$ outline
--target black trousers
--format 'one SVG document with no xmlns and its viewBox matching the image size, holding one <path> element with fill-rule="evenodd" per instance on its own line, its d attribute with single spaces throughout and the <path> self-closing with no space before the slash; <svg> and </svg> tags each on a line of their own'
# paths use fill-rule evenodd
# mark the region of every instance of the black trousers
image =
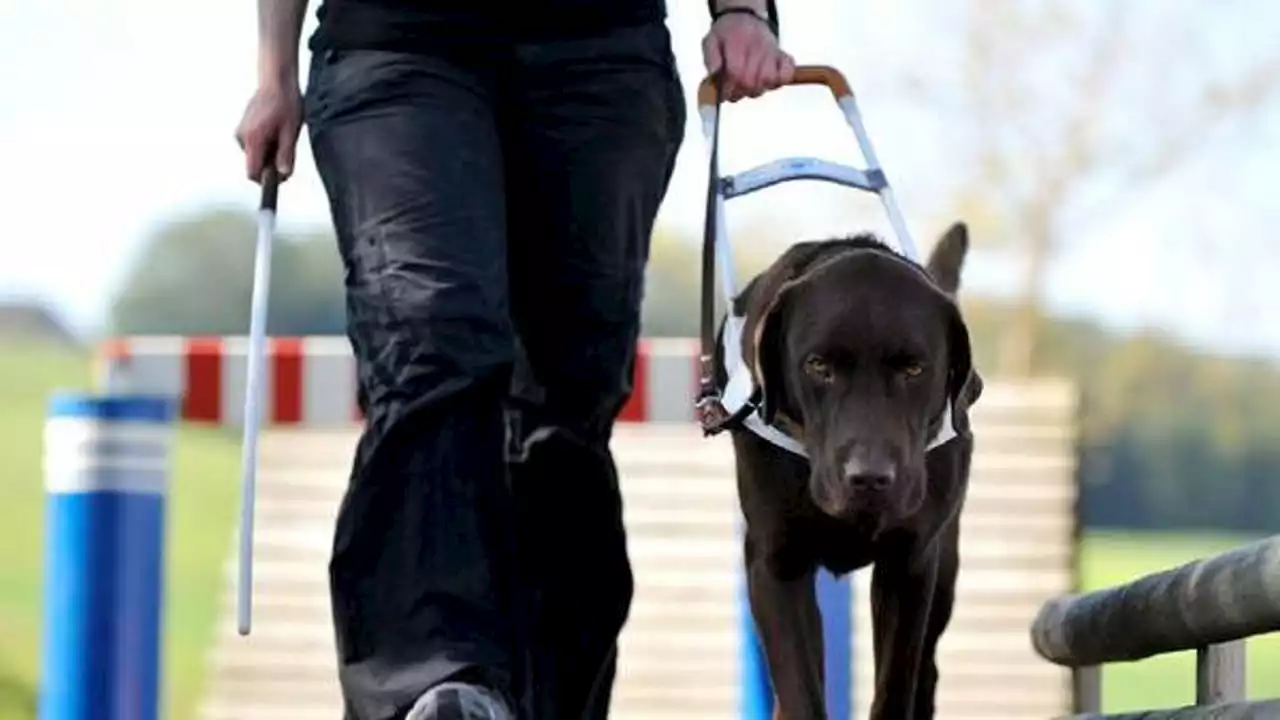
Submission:
<svg viewBox="0 0 1280 720">
<path fill-rule="evenodd" d="M 376 51 L 330 51 L 314 54 L 307 93 L 307 121 L 315 160 L 329 199 L 345 271 L 349 337 L 356 356 L 365 426 L 338 517 L 330 566 L 331 598 L 347 720 L 400 719 L 421 692 L 446 678 L 481 681 L 509 694 L 523 718 L 606 718 L 618 639 L 629 609 L 632 587 L 615 466 L 608 448 L 612 425 L 630 391 L 650 233 L 684 134 L 685 107 L 665 25 L 619 29 L 604 37 L 415 55 Z"/>
</svg>

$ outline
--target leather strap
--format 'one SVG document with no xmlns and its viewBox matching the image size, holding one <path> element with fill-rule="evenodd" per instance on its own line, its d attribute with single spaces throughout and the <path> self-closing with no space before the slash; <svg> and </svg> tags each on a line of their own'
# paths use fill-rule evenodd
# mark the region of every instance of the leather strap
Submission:
<svg viewBox="0 0 1280 720">
<path fill-rule="evenodd" d="M 710 137 L 709 167 L 701 261 L 699 391 L 695 406 L 696 415 L 705 435 L 712 435 L 741 424 L 742 420 L 757 409 L 761 389 L 754 388 L 750 399 L 731 414 L 723 405 L 720 389 L 716 382 L 715 265 L 721 183 L 718 159 L 721 99 L 723 87 L 723 77 L 721 73 L 714 75 L 715 93 L 715 114 Z"/>
<path fill-rule="evenodd" d="M 703 397 L 715 392 L 714 371 L 713 365 L 715 354 L 714 298 L 715 274 L 715 246 L 717 238 L 717 223 L 720 181 L 718 158 L 723 81 L 723 74 L 718 72 L 714 77 L 715 87 L 715 117 L 710 139 L 708 182 L 706 194 L 701 264 L 700 331 L 700 346 L 702 362 L 701 383 L 700 389 Z"/>
</svg>

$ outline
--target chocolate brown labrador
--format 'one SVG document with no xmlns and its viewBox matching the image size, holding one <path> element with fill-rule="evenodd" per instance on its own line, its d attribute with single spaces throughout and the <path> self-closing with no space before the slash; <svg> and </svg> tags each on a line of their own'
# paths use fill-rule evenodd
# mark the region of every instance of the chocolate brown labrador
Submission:
<svg viewBox="0 0 1280 720">
<path fill-rule="evenodd" d="M 745 318 L 741 352 L 760 394 L 760 418 L 801 443 L 803 454 L 779 446 L 745 427 L 732 430 L 739 496 L 746 523 L 744 550 L 751 610 L 762 640 L 776 699 L 775 719 L 824 720 L 823 636 L 815 590 L 815 571 L 822 566 L 837 576 L 873 564 L 871 596 L 875 666 L 874 720 L 910 720 L 934 717 L 937 681 L 936 649 L 952 613 L 959 562 L 958 539 L 973 446 L 967 412 L 981 394 L 982 382 L 973 367 L 968 332 L 955 298 L 968 245 L 967 226 L 957 222 L 941 237 L 924 267 L 902 257 L 870 235 L 797 244 L 749 284 L 735 301 L 735 315 Z"/>
</svg>

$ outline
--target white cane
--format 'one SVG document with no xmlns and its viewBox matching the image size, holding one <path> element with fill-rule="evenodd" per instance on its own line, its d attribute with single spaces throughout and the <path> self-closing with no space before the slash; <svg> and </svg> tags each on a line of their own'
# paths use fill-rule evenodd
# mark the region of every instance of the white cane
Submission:
<svg viewBox="0 0 1280 720">
<path fill-rule="evenodd" d="M 275 230 L 279 177 L 275 167 L 268 166 L 263 172 L 261 184 L 262 189 L 257 221 L 257 234 L 247 361 L 247 377 L 244 410 L 244 429 L 242 447 L 242 485 L 239 541 L 238 594 L 237 620 L 240 636 L 249 635 L 251 622 L 254 509 L 256 493 L 257 452 L 262 412 L 264 379 L 266 362 L 266 330 L 272 254 Z"/>
</svg>

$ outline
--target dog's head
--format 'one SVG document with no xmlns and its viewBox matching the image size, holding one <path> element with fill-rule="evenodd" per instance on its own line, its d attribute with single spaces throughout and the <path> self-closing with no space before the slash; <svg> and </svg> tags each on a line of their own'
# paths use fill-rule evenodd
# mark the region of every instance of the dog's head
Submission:
<svg viewBox="0 0 1280 720">
<path fill-rule="evenodd" d="M 758 279 L 743 345 L 762 390 L 763 418 L 789 430 L 805 443 L 811 466 L 810 492 L 815 503 L 828 515 L 866 521 L 881 527 L 906 519 L 919 510 L 926 494 L 925 456 L 931 441 L 948 422 L 960 437 L 969 436 L 968 408 L 981 392 L 981 383 L 972 366 L 969 336 L 955 300 L 968 243 L 967 227 L 957 222 L 938 241 L 924 269 L 899 256 L 871 237 L 796 245 Z"/>
</svg>

